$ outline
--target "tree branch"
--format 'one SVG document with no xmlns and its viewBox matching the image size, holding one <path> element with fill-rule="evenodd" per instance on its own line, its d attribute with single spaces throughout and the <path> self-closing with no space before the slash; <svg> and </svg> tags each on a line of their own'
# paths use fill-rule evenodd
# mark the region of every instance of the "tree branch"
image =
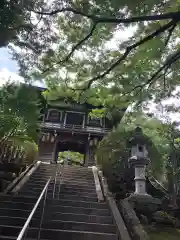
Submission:
<svg viewBox="0 0 180 240">
<path fill-rule="evenodd" d="M 62 60 L 54 64 L 56 65 L 64 63 L 68 61 L 75 51 L 76 50 L 82 45 L 83 45 L 85 41 L 86 41 L 92 36 L 94 31 L 95 31 L 97 24 L 96 22 L 95 22 L 87 35 L 75 45 L 73 46 L 69 54 Z M 41 73 L 44 73 L 50 70 L 50 68 L 48 68 L 46 69 Z"/>
<path fill-rule="evenodd" d="M 70 7 L 66 7 L 68 8 L 61 8 L 54 10 L 50 12 L 37 11 L 33 10 L 32 11 L 37 14 L 47 15 L 50 16 L 55 15 L 59 13 L 66 12 L 71 12 L 88 18 L 96 22 L 101 23 L 133 23 L 138 22 L 151 21 L 164 20 L 171 19 L 176 21 L 180 21 L 180 11 L 154 15 L 144 16 L 133 17 L 127 18 L 120 18 L 106 17 L 95 15 L 87 14 L 83 12 L 80 10 L 74 9 Z"/>
<path fill-rule="evenodd" d="M 81 15 L 88 18 L 93 19 L 94 16 L 92 15 L 85 14 L 85 13 L 79 10 L 74 9 L 70 7 L 63 7 L 65 8 L 61 8 L 54 10 L 50 11 L 52 12 L 47 12 L 32 10 L 31 11 L 37 14 L 40 14 L 50 16 L 56 15 L 56 14 L 64 12 L 71 12 L 78 15 Z"/>
<path fill-rule="evenodd" d="M 72 89 L 74 90 L 78 90 L 83 91 L 90 88 L 93 82 L 99 79 L 104 77 L 108 74 L 117 66 L 124 60 L 125 60 L 132 50 L 150 40 L 169 29 L 169 32 L 168 37 L 165 43 L 165 45 L 167 45 L 174 29 L 176 25 L 180 20 L 180 11 L 154 15 L 146 16 L 142 16 L 126 18 L 122 18 L 104 17 L 99 15 L 95 15 L 87 14 L 79 10 L 69 7 L 65 8 L 61 8 L 54 10 L 50 12 L 37 11 L 31 10 L 35 13 L 38 14 L 51 16 L 64 12 L 70 12 L 88 18 L 94 22 L 94 24 L 91 30 L 88 35 L 73 47 L 70 53 L 66 56 L 64 60 L 62 60 L 58 63 L 57 64 L 65 62 L 69 60 L 69 59 L 77 48 L 79 47 L 87 40 L 92 36 L 93 32 L 96 28 L 97 23 L 121 23 L 126 24 L 148 21 L 155 21 L 171 19 L 173 21 L 171 21 L 160 28 L 151 34 L 145 37 L 139 41 L 127 47 L 123 55 L 115 62 L 105 71 L 94 77 L 89 80 L 86 87 L 77 89 Z M 161 67 L 147 82 L 145 85 L 150 83 L 153 79 L 157 77 L 160 72 L 164 70 L 165 67 Z M 46 71 L 49 69 L 45 70 Z"/>
<path fill-rule="evenodd" d="M 97 24 L 98 23 L 94 23 L 90 31 L 86 37 L 81 40 L 74 46 L 72 48 L 71 52 L 66 56 L 64 60 L 60 61 L 63 62 L 67 62 L 74 52 L 76 50 L 86 41 L 92 36 L 94 31 L 95 31 Z"/>
<path fill-rule="evenodd" d="M 149 85 L 149 86 L 152 85 L 153 80 L 157 80 L 160 76 L 158 76 L 160 72 L 161 73 L 164 69 L 166 72 L 168 68 L 175 62 L 179 59 L 180 59 L 180 50 L 179 50 L 174 54 L 167 60 L 166 61 L 163 66 L 158 69 L 145 84 L 146 85 L 150 84 Z"/>
<path fill-rule="evenodd" d="M 180 59 L 180 50 L 177 51 L 177 52 L 173 54 L 170 58 L 166 60 L 164 64 L 151 76 L 150 79 L 147 80 L 144 84 L 135 86 L 132 90 L 131 92 L 132 92 L 137 89 L 139 88 L 141 91 L 145 86 L 149 85 L 148 88 L 152 85 L 154 81 L 158 79 L 162 76 L 167 73 L 168 68 L 175 62 L 179 59 Z M 162 71 L 166 71 L 163 74 L 159 75 Z"/>
<path fill-rule="evenodd" d="M 43 15 L 41 15 L 39 20 L 38 20 L 37 24 L 33 25 L 32 23 L 32 29 L 28 32 L 26 37 L 24 41 L 27 41 L 31 32 L 37 28 L 43 17 Z"/>
<path fill-rule="evenodd" d="M 101 73 L 93 78 L 91 78 L 88 82 L 87 86 L 85 88 L 79 89 L 75 89 L 78 90 L 85 90 L 90 88 L 93 82 L 99 79 L 103 78 L 108 74 L 117 66 L 124 60 L 125 60 L 132 50 L 143 44 L 148 41 L 151 40 L 157 36 L 170 28 L 174 23 L 174 21 L 172 21 L 168 23 L 161 27 L 157 30 L 151 34 L 145 37 L 139 41 L 135 43 L 130 46 L 127 47 L 123 55 L 115 62 L 105 71 L 102 73 Z"/>
<path fill-rule="evenodd" d="M 172 26 L 169 30 L 169 33 L 165 42 L 165 46 L 167 46 L 172 35 L 172 34 L 175 29 L 177 25 L 177 22 L 175 22 L 173 26 L 172 24 Z"/>
</svg>

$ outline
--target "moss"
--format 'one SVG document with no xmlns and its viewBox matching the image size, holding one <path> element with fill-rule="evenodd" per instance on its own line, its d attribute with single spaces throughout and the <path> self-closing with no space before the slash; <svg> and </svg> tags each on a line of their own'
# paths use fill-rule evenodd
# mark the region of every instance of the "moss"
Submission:
<svg viewBox="0 0 180 240">
<path fill-rule="evenodd" d="M 166 227 L 162 228 L 164 227 L 160 228 L 161 227 L 150 229 L 146 229 L 147 232 L 150 238 L 150 240 L 179 240 L 180 238 L 180 229 L 172 228 L 166 226 Z"/>
</svg>

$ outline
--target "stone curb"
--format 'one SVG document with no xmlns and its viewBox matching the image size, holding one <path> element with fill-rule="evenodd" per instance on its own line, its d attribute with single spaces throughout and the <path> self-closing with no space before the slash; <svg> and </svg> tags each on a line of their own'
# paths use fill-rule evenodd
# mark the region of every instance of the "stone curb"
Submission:
<svg viewBox="0 0 180 240">
<path fill-rule="evenodd" d="M 29 170 L 25 176 L 24 174 L 24 176 L 20 181 L 15 187 L 12 191 L 13 194 L 17 194 L 18 192 L 24 185 L 28 180 L 33 173 L 37 170 L 41 163 L 41 161 L 37 161 L 35 165 L 30 169 L 30 172 Z"/>
<path fill-rule="evenodd" d="M 104 200 L 104 198 L 101 187 L 98 174 L 98 170 L 97 167 L 93 166 L 92 169 L 93 174 L 95 183 L 96 190 L 97 196 L 99 202 L 103 202 Z"/>
<path fill-rule="evenodd" d="M 129 234 L 128 230 L 121 215 L 111 192 L 109 191 L 107 181 L 105 177 L 103 175 L 102 171 L 99 171 L 99 177 L 100 177 L 103 190 L 105 198 L 106 198 L 108 204 L 112 215 L 114 219 L 114 221 L 117 227 L 119 236 L 121 240 L 131 240 L 131 238 Z"/>
<path fill-rule="evenodd" d="M 29 170 L 30 172 L 30 169 L 34 166 L 35 162 L 31 164 L 31 165 L 27 167 L 25 171 L 20 174 L 18 178 L 17 176 L 17 178 L 12 181 L 14 182 L 11 182 L 3 192 L 3 194 L 8 194 L 21 180 L 27 173 Z"/>
</svg>

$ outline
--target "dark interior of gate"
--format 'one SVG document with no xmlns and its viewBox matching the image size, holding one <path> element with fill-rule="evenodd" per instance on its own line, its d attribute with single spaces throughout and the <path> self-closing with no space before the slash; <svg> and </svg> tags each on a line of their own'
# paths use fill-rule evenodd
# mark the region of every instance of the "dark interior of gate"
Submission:
<svg viewBox="0 0 180 240">
<path fill-rule="evenodd" d="M 73 138 L 72 141 L 65 141 L 65 140 L 63 141 L 58 143 L 57 152 L 62 152 L 67 151 L 78 152 L 82 154 L 85 154 L 86 145 L 83 142 L 79 141 L 80 142 L 73 141 Z"/>
<path fill-rule="evenodd" d="M 62 163 L 67 162 L 66 160 L 68 160 L 68 164 L 72 164 L 81 165 L 83 166 L 85 164 L 86 144 L 82 141 L 75 141 L 72 137 L 72 139 L 68 141 L 69 140 L 59 141 L 59 142 L 57 146 L 57 157 L 56 161 L 58 161 Z M 81 153 L 79 154 L 80 156 L 78 160 L 77 158 L 75 162 L 73 156 L 74 154 L 74 156 L 78 155 L 75 153 Z M 64 153 L 63 155 L 63 159 L 61 156 L 62 154 L 60 153 Z"/>
</svg>

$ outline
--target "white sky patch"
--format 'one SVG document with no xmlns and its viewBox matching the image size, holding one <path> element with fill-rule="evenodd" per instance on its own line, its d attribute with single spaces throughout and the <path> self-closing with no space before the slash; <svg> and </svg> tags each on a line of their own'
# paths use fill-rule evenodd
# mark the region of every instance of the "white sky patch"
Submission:
<svg viewBox="0 0 180 240">
<path fill-rule="evenodd" d="M 109 49 L 112 50 L 117 50 L 119 45 L 119 44 L 123 43 L 123 42 L 128 40 L 129 38 L 133 36 L 137 29 L 137 26 L 132 26 L 134 27 L 130 26 L 132 27 L 128 27 L 124 30 L 120 30 L 120 29 L 115 32 L 113 38 L 109 41 L 107 42 L 105 46 Z"/>
<path fill-rule="evenodd" d="M 24 82 L 22 77 L 20 77 L 17 73 L 13 72 L 11 72 L 7 69 L 9 68 L 4 68 L 0 69 L 0 86 L 1 86 L 8 83 L 15 82 Z"/>
<path fill-rule="evenodd" d="M 25 82 L 23 78 L 16 73 L 14 72 L 10 72 L 7 68 L 4 68 L 0 69 L 0 86 L 1 86 L 8 83 L 23 83 Z M 45 87 L 45 84 L 43 82 L 39 81 L 36 81 L 32 83 L 34 84 L 32 85 L 40 87 Z"/>
</svg>

